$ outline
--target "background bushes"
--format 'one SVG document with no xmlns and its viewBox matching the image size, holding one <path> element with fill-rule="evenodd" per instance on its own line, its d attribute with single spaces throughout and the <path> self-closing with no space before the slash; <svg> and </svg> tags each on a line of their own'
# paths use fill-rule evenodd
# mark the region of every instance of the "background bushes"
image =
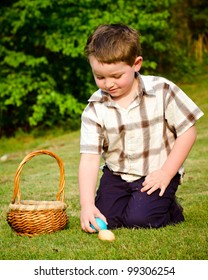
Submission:
<svg viewBox="0 0 208 280">
<path fill-rule="evenodd" d="M 133 3 L 129 0 L 119 0 L 115 1 L 107 0 L 98 1 L 90 0 L 80 0 L 76 1 L 68 0 L 23 0 L 15 1 L 3 0 L 0 4 L 0 137 L 13 135 L 17 130 L 29 131 L 36 127 L 49 128 L 56 126 L 61 126 L 66 130 L 71 130 L 79 127 L 81 113 L 89 97 L 96 88 L 93 79 L 89 66 L 83 54 L 83 50 L 88 36 L 97 25 L 105 23 L 122 23 L 127 24 L 137 29 L 141 36 L 144 61 L 142 73 L 170 76 L 175 79 L 181 79 L 188 74 L 192 75 L 205 60 L 208 47 L 208 9 L 205 1 L 175 0 L 138 0 Z"/>
</svg>

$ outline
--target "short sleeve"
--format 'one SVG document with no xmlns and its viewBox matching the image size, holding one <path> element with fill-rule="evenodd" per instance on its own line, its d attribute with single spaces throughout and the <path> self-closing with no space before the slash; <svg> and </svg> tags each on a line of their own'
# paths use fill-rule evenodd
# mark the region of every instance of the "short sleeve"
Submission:
<svg viewBox="0 0 208 280">
<path fill-rule="evenodd" d="M 99 154 L 103 153 L 102 152 L 103 137 L 102 134 L 102 127 L 97 115 L 95 108 L 93 104 L 94 103 L 89 103 L 85 110 L 83 111 L 81 120 L 82 120 L 81 126 L 80 147 L 80 153 Z"/>
<path fill-rule="evenodd" d="M 177 86 L 173 83 L 169 82 L 169 89 L 166 96 L 166 100 L 165 117 L 170 128 L 172 128 L 175 132 L 177 136 L 177 137 L 184 133 L 186 131 L 192 126 L 193 126 L 200 117 L 203 116 L 203 113 L 195 103 Z"/>
</svg>

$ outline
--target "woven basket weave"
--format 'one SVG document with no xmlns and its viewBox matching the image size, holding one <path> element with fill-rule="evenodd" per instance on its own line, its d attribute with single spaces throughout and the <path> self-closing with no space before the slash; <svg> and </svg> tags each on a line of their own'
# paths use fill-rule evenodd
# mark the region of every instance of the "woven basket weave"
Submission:
<svg viewBox="0 0 208 280">
<path fill-rule="evenodd" d="M 46 150 L 39 150 L 30 153 L 23 159 L 18 168 L 15 175 L 14 182 L 14 191 L 12 201 L 9 206 L 9 210 L 7 214 L 7 222 L 16 233 L 21 236 L 28 236 L 30 237 L 45 233 L 51 233 L 59 230 L 64 229 L 68 221 L 68 217 L 66 211 L 67 206 L 64 202 L 64 186 L 65 182 L 64 175 L 64 167 L 61 159 L 57 155 L 50 151 Z M 19 185 L 20 174 L 25 163 L 34 157 L 34 156 L 45 154 L 55 158 L 57 161 L 60 169 L 60 173 L 59 190 L 56 196 L 56 201 L 47 201 L 21 200 Z"/>
</svg>

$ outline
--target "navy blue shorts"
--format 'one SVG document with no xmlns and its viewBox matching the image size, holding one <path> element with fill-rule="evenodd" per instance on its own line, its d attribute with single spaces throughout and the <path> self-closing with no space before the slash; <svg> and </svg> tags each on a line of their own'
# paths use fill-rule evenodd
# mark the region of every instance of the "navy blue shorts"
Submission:
<svg viewBox="0 0 208 280">
<path fill-rule="evenodd" d="M 163 227 L 169 224 L 176 224 L 185 220 L 181 208 L 177 203 L 175 199 L 175 195 L 180 181 L 180 175 L 178 174 L 172 179 L 163 196 L 161 198 L 159 195 L 160 190 L 159 189 L 150 195 L 145 192 L 141 192 L 142 184 L 145 180 L 145 176 L 133 182 L 127 182 L 118 175 L 116 175 L 106 167 L 104 167 L 100 183 L 95 200 L 95 205 L 106 218 L 108 222 L 108 228 L 112 229 L 120 227 L 135 228 L 143 227 L 144 228 L 156 228 Z"/>
</svg>

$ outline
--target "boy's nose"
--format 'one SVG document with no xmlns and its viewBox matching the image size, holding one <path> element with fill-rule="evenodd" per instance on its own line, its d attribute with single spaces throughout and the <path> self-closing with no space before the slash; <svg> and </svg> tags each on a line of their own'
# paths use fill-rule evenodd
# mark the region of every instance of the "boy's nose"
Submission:
<svg viewBox="0 0 208 280">
<path fill-rule="evenodd" d="M 109 89 L 113 87 L 114 86 L 114 82 L 111 80 L 107 81 L 105 81 L 105 85 L 106 89 Z"/>
</svg>

